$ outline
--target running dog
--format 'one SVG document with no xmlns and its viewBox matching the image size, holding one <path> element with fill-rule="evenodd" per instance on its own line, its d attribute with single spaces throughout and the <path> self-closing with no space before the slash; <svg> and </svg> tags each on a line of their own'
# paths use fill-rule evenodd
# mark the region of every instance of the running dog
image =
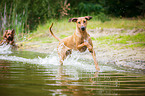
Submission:
<svg viewBox="0 0 145 96">
<path fill-rule="evenodd" d="M 64 58 L 65 60 L 67 56 L 72 53 L 72 48 L 73 50 L 77 50 L 81 52 L 87 51 L 86 50 L 88 47 L 89 52 L 92 54 L 96 70 L 98 70 L 99 72 L 100 69 L 98 65 L 98 63 L 96 59 L 96 55 L 94 50 L 93 49 L 93 44 L 89 34 L 87 33 L 86 29 L 87 25 L 87 21 L 93 18 L 90 16 L 84 16 L 86 17 L 73 18 L 69 19 L 69 22 L 76 22 L 76 30 L 73 35 L 70 36 L 63 39 L 61 39 L 55 36 L 52 31 L 51 29 L 53 25 L 53 22 L 49 28 L 49 30 L 52 36 L 58 40 L 59 41 L 59 45 L 57 46 L 58 54 L 60 59 L 60 63 L 63 64 Z"/>
</svg>

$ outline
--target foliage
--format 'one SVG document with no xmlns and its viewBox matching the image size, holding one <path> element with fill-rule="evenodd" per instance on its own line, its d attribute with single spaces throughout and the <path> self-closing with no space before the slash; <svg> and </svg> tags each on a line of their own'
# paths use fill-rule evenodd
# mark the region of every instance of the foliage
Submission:
<svg viewBox="0 0 145 96">
<path fill-rule="evenodd" d="M 13 4 L 12 2 L 9 9 L 9 6 L 7 6 L 7 2 L 5 2 L 4 7 L 3 11 L 2 9 L 1 11 L 2 11 L 0 15 L 1 19 L 0 21 L 2 26 L 1 28 L 0 26 L 1 36 L 2 34 L 5 30 L 11 29 L 15 29 L 16 33 L 16 38 L 18 41 L 18 37 L 20 39 L 19 37 L 23 37 L 23 33 L 27 33 L 29 30 L 28 26 L 27 25 L 27 17 L 26 10 L 28 9 L 24 8 L 21 13 L 17 13 L 17 11 L 19 8 L 18 9 L 17 4 Z M 19 36 L 20 35 L 22 36 Z"/>
<path fill-rule="evenodd" d="M 77 9 L 77 11 L 80 13 L 77 15 L 81 15 L 81 16 L 90 14 L 91 16 L 91 14 L 96 15 L 100 13 L 101 11 L 102 13 L 103 8 L 100 4 L 86 3 L 82 2 L 78 4 Z"/>
<path fill-rule="evenodd" d="M 105 9 L 105 11 L 108 15 L 109 14 L 116 16 L 129 17 L 133 17 L 141 15 L 144 16 L 145 14 L 145 0 L 102 0 L 105 1 L 104 5 L 103 5 Z"/>
<path fill-rule="evenodd" d="M 124 1 L 120 0 L 77 0 L 77 3 L 76 0 L 0 0 L 0 27 L 1 25 L 0 30 L 2 34 L 4 30 L 9 29 L 15 29 L 17 33 L 18 38 L 20 34 L 22 37 L 24 33 L 28 33 L 32 30 L 36 29 L 39 24 L 43 24 L 50 20 L 54 18 L 58 20 L 61 19 L 63 19 L 63 17 L 72 17 L 77 16 L 77 17 L 81 16 L 90 15 L 94 16 L 97 20 L 101 20 L 103 22 L 110 20 L 111 19 L 107 16 L 109 15 L 121 17 L 132 17 L 137 16 L 144 17 L 145 13 L 145 1 L 143 0 L 128 0 Z"/>
<path fill-rule="evenodd" d="M 98 18 L 96 19 L 102 21 L 100 22 L 110 21 L 111 19 L 106 15 L 102 12 L 95 17 L 96 18 Z"/>
</svg>

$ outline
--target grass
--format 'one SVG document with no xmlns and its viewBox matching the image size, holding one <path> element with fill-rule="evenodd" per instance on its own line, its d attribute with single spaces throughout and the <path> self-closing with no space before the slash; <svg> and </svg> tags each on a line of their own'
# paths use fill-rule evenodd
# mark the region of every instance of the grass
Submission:
<svg viewBox="0 0 145 96">
<path fill-rule="evenodd" d="M 95 26 L 103 28 L 117 28 L 132 29 L 134 28 L 139 29 L 145 29 L 145 19 L 126 19 L 112 18 L 111 21 L 103 22 L 105 23 L 100 22 L 96 22 L 95 24 L 95 22 L 90 25 L 92 26 L 93 24 L 93 27 L 90 27 L 93 29 Z"/>
<path fill-rule="evenodd" d="M 140 29 L 145 29 L 145 19 L 125 19 L 113 18 L 112 17 L 110 21 L 107 21 L 103 23 L 103 22 L 96 20 L 96 18 L 91 19 L 93 20 L 88 21 L 88 23 L 87 28 L 90 29 L 94 29 L 98 27 L 105 28 L 118 28 L 133 29 L 133 28 Z M 74 32 L 76 28 L 76 24 L 73 22 L 68 22 L 69 18 L 63 18 L 65 19 L 58 20 L 54 19 L 48 20 L 46 24 L 42 25 L 44 24 L 38 26 L 37 30 L 36 30 L 31 33 L 38 33 L 36 32 L 43 33 L 45 32 L 48 31 L 49 27 L 51 24 L 52 23 L 54 23 L 53 28 L 55 33 L 64 32 L 68 32 L 72 33 Z"/>
<path fill-rule="evenodd" d="M 133 44 L 125 46 L 124 45 L 125 48 L 132 47 L 130 48 L 139 47 L 145 47 L 145 43 L 141 43 L 137 44 Z"/>
<path fill-rule="evenodd" d="M 135 35 L 114 35 L 104 36 L 96 38 L 93 38 L 92 36 L 92 40 L 96 40 L 94 41 L 99 42 L 99 46 L 104 45 L 110 46 L 118 44 L 125 46 L 121 48 L 123 48 L 132 47 L 130 48 L 137 47 L 145 47 L 145 32 L 142 33 L 139 33 Z"/>
<path fill-rule="evenodd" d="M 42 24 L 38 26 L 37 30 L 33 31 L 32 33 L 27 36 L 27 41 L 33 42 L 38 41 L 40 41 L 42 43 L 50 43 L 58 41 L 54 39 L 49 32 L 49 25 L 50 27 L 51 23 L 54 23 L 52 30 L 57 37 L 61 38 L 61 39 L 71 35 L 75 32 L 76 27 L 76 23 L 72 22 L 68 22 L 69 18 L 65 18 L 61 20 L 58 20 L 54 19 L 48 20 L 46 24 Z M 115 28 L 132 29 L 145 29 L 145 19 L 128 19 L 122 18 L 124 19 L 116 18 L 111 18 L 111 20 L 103 23 L 104 22 L 99 21 L 95 18 L 91 19 L 93 20 L 88 21 L 87 30 L 91 29 L 95 29 L 100 27 L 101 28 Z M 124 47 L 145 47 L 145 32 L 134 35 L 112 35 L 104 36 L 97 38 L 93 38 L 92 36 L 92 40 L 96 40 L 94 41 L 99 42 L 99 45 L 106 44 L 109 46 L 111 46 L 115 44 L 121 44 L 126 46 Z"/>
</svg>

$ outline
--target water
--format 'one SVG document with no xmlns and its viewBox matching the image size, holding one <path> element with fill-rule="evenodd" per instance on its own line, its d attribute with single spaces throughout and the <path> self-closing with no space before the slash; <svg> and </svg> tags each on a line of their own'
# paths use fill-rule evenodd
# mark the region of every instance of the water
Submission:
<svg viewBox="0 0 145 96">
<path fill-rule="evenodd" d="M 88 52 L 82 53 L 74 52 L 71 57 L 69 57 L 64 61 L 64 65 L 62 67 L 59 63 L 59 59 L 57 55 L 56 50 L 53 52 L 49 54 L 40 53 L 25 51 L 12 51 L 10 50 L 10 46 L 0 46 L 0 96 L 60 96 L 91 96 L 118 95 L 133 96 L 131 95 L 138 96 L 144 96 L 145 94 L 145 79 L 144 70 L 137 70 L 133 69 L 121 68 L 112 64 L 107 64 L 99 62 L 100 68 L 100 72 L 96 72 L 94 66 L 93 60 L 91 58 L 91 54 L 90 56 Z"/>
</svg>

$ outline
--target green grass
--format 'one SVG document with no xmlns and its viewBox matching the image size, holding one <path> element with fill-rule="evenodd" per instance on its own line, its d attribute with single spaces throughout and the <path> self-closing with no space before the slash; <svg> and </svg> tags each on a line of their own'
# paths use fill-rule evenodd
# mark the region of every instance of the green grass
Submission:
<svg viewBox="0 0 145 96">
<path fill-rule="evenodd" d="M 135 35 L 114 35 L 104 36 L 96 38 L 92 38 L 92 40 L 96 40 L 94 41 L 99 42 L 99 45 L 104 45 L 105 44 L 109 46 L 111 46 L 117 44 L 121 44 L 125 46 L 123 47 L 145 47 L 145 32 L 141 33 L 139 33 Z"/>
<path fill-rule="evenodd" d="M 113 18 L 112 17 L 110 21 L 107 21 L 103 23 L 103 22 L 96 20 L 96 18 L 91 19 L 93 20 L 88 21 L 87 29 L 89 30 L 90 29 L 94 29 L 99 27 L 104 28 L 120 28 L 131 29 L 135 28 L 138 29 L 142 28 L 140 29 L 145 29 L 145 19 L 125 19 Z M 65 19 L 58 20 L 54 19 L 48 20 L 46 24 L 39 25 L 37 29 L 31 33 L 37 33 L 35 34 L 39 33 L 37 34 L 42 33 L 48 33 L 49 35 L 49 26 L 52 24 L 50 23 L 54 23 L 53 28 L 52 28 L 54 33 L 56 34 L 61 33 L 59 34 L 63 33 L 67 33 L 69 35 L 73 33 L 75 31 L 76 27 L 76 23 L 72 22 L 68 22 L 69 18 L 63 18 Z"/>
<path fill-rule="evenodd" d="M 64 34 L 60 35 L 59 39 L 60 38 L 62 39 L 68 36 L 66 35 L 62 35 Z"/>
<path fill-rule="evenodd" d="M 98 42 L 100 42 L 100 44 L 105 44 L 109 45 L 116 44 L 127 44 L 127 41 L 125 37 L 121 36 L 118 37 L 117 35 L 112 35 L 108 36 L 105 36 L 94 39 Z"/>
<path fill-rule="evenodd" d="M 53 33 L 61 39 L 71 35 L 75 32 L 76 27 L 76 23 L 72 22 L 68 22 L 69 18 L 63 18 L 65 19 L 58 20 L 54 19 L 48 20 L 46 24 L 43 24 L 39 25 L 37 29 L 27 36 L 27 41 L 33 42 L 38 41 L 40 41 L 42 43 L 50 43 L 58 41 L 50 35 L 52 34 L 49 33 L 49 25 L 50 27 L 51 23 L 55 23 L 54 24 L 52 28 Z M 145 39 L 145 31 L 144 33 L 140 33 L 135 35 L 112 35 L 104 36 L 97 38 L 92 37 L 92 41 L 93 40 L 100 43 L 98 44 L 100 45 L 107 44 L 108 46 L 112 46 L 116 44 L 120 44 L 125 46 L 128 47 L 145 47 L 145 43 L 144 45 Z M 100 21 L 96 20 L 96 18 L 91 19 L 93 20 L 88 21 L 87 30 L 91 29 L 95 29 L 100 27 L 103 28 L 116 28 L 133 29 L 145 29 L 145 19 L 127 19 L 113 18 L 112 17 L 110 21 L 107 21 L 103 23 Z M 125 30 L 124 33 L 126 32 Z"/>
<path fill-rule="evenodd" d="M 132 29 L 134 28 L 139 29 L 145 29 L 145 19 L 123 19 L 115 18 L 111 18 L 111 20 L 109 21 L 107 21 L 103 23 L 100 21 L 94 20 L 94 19 L 89 21 L 88 28 L 91 29 L 95 29 L 96 27 L 100 28 L 98 27 L 105 28 L 117 28 Z"/>
<path fill-rule="evenodd" d="M 139 44 L 133 44 L 124 46 L 125 48 L 132 47 L 130 48 L 139 47 L 145 47 L 145 43 L 137 43 Z"/>
<path fill-rule="evenodd" d="M 139 34 L 128 37 L 128 39 L 134 42 L 145 42 L 145 33 L 137 33 Z"/>
</svg>

